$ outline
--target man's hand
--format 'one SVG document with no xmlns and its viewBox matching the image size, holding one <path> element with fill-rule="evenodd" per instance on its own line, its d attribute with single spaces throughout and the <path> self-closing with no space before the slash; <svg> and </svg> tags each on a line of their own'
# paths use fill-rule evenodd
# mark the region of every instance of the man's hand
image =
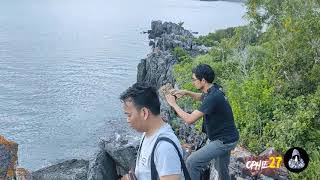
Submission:
<svg viewBox="0 0 320 180">
<path fill-rule="evenodd" d="M 170 94 L 168 94 L 167 96 L 166 94 L 166 99 L 169 105 L 172 106 L 176 105 L 176 100 L 174 96 Z"/>
<path fill-rule="evenodd" d="M 170 89 L 170 94 L 177 97 L 178 98 L 185 96 L 187 93 L 187 91 L 186 90 L 182 90 L 172 89 L 171 91 Z"/>
</svg>

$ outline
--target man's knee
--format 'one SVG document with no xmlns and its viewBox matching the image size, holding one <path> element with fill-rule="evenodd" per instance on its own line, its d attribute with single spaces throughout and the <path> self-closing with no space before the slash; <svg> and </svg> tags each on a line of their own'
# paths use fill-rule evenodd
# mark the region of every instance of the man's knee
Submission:
<svg viewBox="0 0 320 180">
<path fill-rule="evenodd" d="M 191 156 L 189 156 L 186 161 L 186 163 L 187 167 L 191 167 L 193 163 L 192 160 Z"/>
<path fill-rule="evenodd" d="M 199 162 L 199 158 L 196 156 L 191 154 L 187 159 L 186 162 L 187 167 L 191 169 L 197 169 L 201 168 L 202 164 L 203 163 Z"/>
<path fill-rule="evenodd" d="M 197 163 L 196 161 L 196 157 L 195 159 L 194 156 L 191 155 L 187 158 L 186 163 L 186 164 L 188 168 L 195 167 Z"/>
</svg>

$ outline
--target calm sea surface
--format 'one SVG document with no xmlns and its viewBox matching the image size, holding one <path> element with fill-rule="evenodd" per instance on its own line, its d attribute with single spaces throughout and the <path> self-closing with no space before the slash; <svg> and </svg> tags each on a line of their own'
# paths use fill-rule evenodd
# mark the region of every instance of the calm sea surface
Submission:
<svg viewBox="0 0 320 180">
<path fill-rule="evenodd" d="M 219 29 L 247 23 L 242 18 L 246 10 L 242 4 L 230 2 L 204 2 L 189 0 L 55 0 L 1 0 L 0 5 L 0 134 L 19 143 L 19 165 L 29 169 L 34 170 L 64 160 L 74 158 L 81 158 L 88 159 L 96 150 L 99 137 L 112 136 L 116 132 L 121 134 L 129 129 L 122 111 L 122 107 L 118 98 L 120 93 L 136 81 L 137 65 L 149 52 L 147 35 L 140 33 L 149 29 L 152 20 L 157 20 L 178 22 L 184 21 L 184 28 L 204 34 Z"/>
</svg>

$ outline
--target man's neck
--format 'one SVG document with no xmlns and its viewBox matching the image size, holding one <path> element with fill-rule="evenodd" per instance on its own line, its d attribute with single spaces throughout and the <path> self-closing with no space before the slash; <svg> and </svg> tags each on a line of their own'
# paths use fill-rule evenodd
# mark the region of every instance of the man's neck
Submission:
<svg viewBox="0 0 320 180">
<path fill-rule="evenodd" d="M 148 137 L 152 136 L 156 131 L 157 133 L 157 130 L 161 128 L 165 123 L 160 116 L 158 116 L 154 117 L 152 120 L 151 118 L 149 122 L 149 126 L 148 130 L 147 130 L 145 135 Z"/>
<path fill-rule="evenodd" d="M 206 83 L 202 89 L 202 92 L 207 93 L 208 93 L 208 90 L 214 85 L 211 83 L 207 83 L 207 85 Z"/>
</svg>

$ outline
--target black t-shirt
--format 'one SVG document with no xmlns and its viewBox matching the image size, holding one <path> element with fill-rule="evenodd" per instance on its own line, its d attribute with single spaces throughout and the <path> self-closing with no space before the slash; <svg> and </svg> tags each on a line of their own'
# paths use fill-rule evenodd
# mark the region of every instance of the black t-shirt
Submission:
<svg viewBox="0 0 320 180">
<path fill-rule="evenodd" d="M 239 133 L 235 126 L 233 115 L 231 107 L 224 94 L 219 88 L 218 84 L 214 84 L 209 90 L 208 88 L 208 93 L 204 93 L 202 97 L 202 103 L 199 109 L 204 115 L 203 129 L 206 134 L 211 141 L 219 139 L 225 143 L 229 143 L 234 142 L 239 140 Z"/>
</svg>

